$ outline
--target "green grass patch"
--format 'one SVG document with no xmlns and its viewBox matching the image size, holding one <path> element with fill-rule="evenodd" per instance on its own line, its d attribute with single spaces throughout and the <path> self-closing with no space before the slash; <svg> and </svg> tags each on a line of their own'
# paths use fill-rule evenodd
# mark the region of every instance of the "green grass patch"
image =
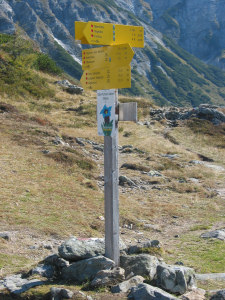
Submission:
<svg viewBox="0 0 225 300">
<path fill-rule="evenodd" d="M 205 239 L 188 234 L 182 237 L 180 242 L 174 250 L 170 255 L 168 259 L 170 262 L 174 263 L 181 260 L 186 266 L 193 267 L 197 273 L 223 273 L 225 264 L 225 245 L 224 241 L 213 239 Z"/>
<path fill-rule="evenodd" d="M 24 270 L 25 267 L 26 269 L 26 266 L 30 266 L 32 264 L 32 260 L 29 259 L 23 256 L 21 256 L 13 254 L 9 254 L 1 253 L 0 251 L 0 271 L 1 269 L 3 273 L 6 273 L 8 271 L 15 273 Z"/>
</svg>

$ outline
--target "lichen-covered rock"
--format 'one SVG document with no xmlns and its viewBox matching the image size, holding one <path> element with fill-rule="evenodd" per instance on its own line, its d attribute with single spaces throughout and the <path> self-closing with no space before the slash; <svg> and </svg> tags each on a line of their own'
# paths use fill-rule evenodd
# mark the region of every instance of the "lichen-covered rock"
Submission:
<svg viewBox="0 0 225 300">
<path fill-rule="evenodd" d="M 58 249 L 59 253 L 60 256 L 66 260 L 71 261 L 76 261 L 93 257 L 100 255 L 104 255 L 105 251 L 105 240 L 102 238 L 95 238 L 81 239 L 74 237 L 72 237 L 60 245 Z M 126 245 L 120 240 L 120 250 L 122 250 L 126 249 Z"/>
<path fill-rule="evenodd" d="M 51 296 L 51 300 L 55 300 L 70 299 L 73 297 L 73 292 L 67 289 L 61 288 L 52 287 L 50 290 Z"/>
<path fill-rule="evenodd" d="M 35 274 L 42 276 L 42 277 L 51 278 L 53 277 L 55 272 L 55 268 L 51 265 L 43 265 L 41 264 L 37 266 L 31 270 L 32 275 L 36 275 Z"/>
<path fill-rule="evenodd" d="M 149 251 L 153 248 L 161 249 L 160 248 L 160 242 L 157 240 L 151 240 L 153 241 L 148 241 L 143 243 L 135 244 L 137 245 L 132 245 L 128 247 L 127 252 L 129 255 L 134 254 L 138 254 L 146 252 L 149 250 Z"/>
<path fill-rule="evenodd" d="M 178 294 L 183 294 L 188 291 L 187 290 L 192 288 L 195 287 L 195 273 L 193 269 L 187 267 L 175 265 L 169 265 L 163 264 L 157 266 L 156 277 L 157 275 L 157 286 L 171 293 Z"/>
<path fill-rule="evenodd" d="M 97 273 L 95 277 L 92 281 L 90 285 L 93 287 L 107 286 L 111 286 L 116 284 L 124 280 L 125 280 L 125 270 L 121 268 L 118 267 L 111 270 L 102 270 Z"/>
<path fill-rule="evenodd" d="M 181 300 L 204 300 L 206 299 L 205 296 L 206 291 L 202 289 L 198 288 L 195 288 L 181 296 Z"/>
<path fill-rule="evenodd" d="M 16 294 L 20 294 L 28 290 L 33 287 L 43 285 L 47 282 L 37 279 L 31 279 L 31 280 L 24 278 L 22 278 L 22 274 L 15 274 L 17 275 L 13 275 L 5 277 L 3 280 L 0 280 L 0 289 L 4 289 L 4 288 L 8 289 L 11 293 Z"/>
<path fill-rule="evenodd" d="M 154 287 L 144 283 L 142 283 L 137 286 L 132 288 L 130 293 L 128 297 L 128 299 L 137 300 L 173 300 L 177 299 L 177 298 L 162 290 L 156 287 Z"/>
<path fill-rule="evenodd" d="M 152 256 L 148 254 L 138 254 L 140 255 L 125 256 L 121 256 L 120 259 L 120 263 L 121 267 L 125 269 L 126 275 L 126 276 L 132 273 L 135 275 L 148 276 L 151 281 L 154 277 L 156 273 L 156 269 L 159 263 L 158 259 L 154 256 Z"/>
<path fill-rule="evenodd" d="M 144 277 L 138 275 L 133 277 L 128 280 L 124 281 L 117 285 L 112 287 L 111 290 L 112 293 L 124 293 L 128 292 L 131 288 L 136 286 L 144 281 Z"/>
<path fill-rule="evenodd" d="M 69 281 L 74 281 L 80 283 L 81 283 L 87 280 L 92 280 L 96 275 L 99 271 L 105 270 L 109 270 L 115 267 L 115 265 L 114 261 L 102 256 L 99 256 L 91 258 L 72 263 L 71 265 L 62 269 L 62 278 Z"/>
<path fill-rule="evenodd" d="M 202 234 L 201 235 L 202 238 L 215 238 L 220 240 L 224 240 L 225 242 L 225 227 L 224 229 L 220 229 L 212 231 L 207 232 Z"/>
<path fill-rule="evenodd" d="M 211 300 L 225 300 L 225 289 L 221 290 L 220 290 L 215 293 L 210 299 Z"/>
</svg>

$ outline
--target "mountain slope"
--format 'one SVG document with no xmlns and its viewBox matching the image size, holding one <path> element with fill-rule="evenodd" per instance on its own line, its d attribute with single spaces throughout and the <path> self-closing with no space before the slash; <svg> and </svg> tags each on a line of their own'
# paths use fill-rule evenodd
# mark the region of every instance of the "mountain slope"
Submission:
<svg viewBox="0 0 225 300">
<path fill-rule="evenodd" d="M 1 238 L 0 249 L 0 279 L 10 274 L 21 271 L 25 274 L 47 256 L 57 252 L 57 247 L 64 240 L 72 235 L 83 238 L 104 236 L 104 179 L 103 138 L 97 135 L 96 112 L 96 93 L 87 91 L 79 95 L 71 95 L 54 83 L 61 78 L 60 72 L 49 58 L 39 52 L 35 43 L 24 37 L 1 35 L 0 56 L 0 173 L 1 202 L 0 211 L 0 233 L 5 232 L 11 237 L 8 241 Z M 169 127 L 165 120 L 157 121 L 150 117 L 149 111 L 161 111 L 148 99 L 127 97 L 120 95 L 119 102 L 138 101 L 139 124 L 128 122 L 119 122 L 119 173 L 132 181 L 133 186 L 125 183 L 119 185 L 120 199 L 120 217 L 121 237 L 127 245 L 136 244 L 140 241 L 159 240 L 162 249 L 150 254 L 161 256 L 165 262 L 173 264 L 178 261 L 194 268 L 197 273 L 223 272 L 225 261 L 225 241 L 200 238 L 200 234 L 224 227 L 224 171 L 225 163 L 224 140 L 224 123 L 214 126 L 210 121 L 195 119 L 178 122 L 177 127 Z M 62 286 L 63 282 L 50 281 L 44 286 L 31 289 L 21 295 L 19 299 L 48 299 L 50 287 Z M 97 300 L 110 299 L 110 290 L 84 291 Z M 198 287 L 215 289 L 223 287 L 221 282 L 198 285 Z M 5 290 L 1 290 L 0 295 L 5 299 L 16 299 Z M 73 283 L 67 287 L 74 291 L 88 286 L 78 286 Z M 121 300 L 120 294 L 111 298 Z M 46 70 L 41 63 L 48 62 Z M 159 54 L 163 62 L 163 52 Z M 174 108 L 169 111 L 177 113 Z"/>
<path fill-rule="evenodd" d="M 38 42 L 42 51 L 49 53 L 61 68 L 77 79 L 80 79 L 82 72 L 80 64 L 81 60 L 81 46 L 76 44 L 74 40 L 74 20 L 89 21 L 87 20 L 145 26 L 145 43 L 146 45 L 144 49 L 135 49 L 136 54 L 132 62 L 132 88 L 120 91 L 125 94 L 140 95 L 144 95 L 161 105 L 190 105 L 194 106 L 203 102 L 220 104 L 224 105 L 225 85 L 225 73 L 203 64 L 199 60 L 185 52 L 174 43 L 167 39 L 158 31 L 153 28 L 154 22 L 154 5 L 146 1 L 139 0 L 125 1 L 121 0 L 113 1 L 88 1 L 82 0 L 74 2 L 70 0 L 58 1 L 51 0 L 47 1 L 9 0 L 8 1 L 2 0 L 0 4 L 0 18 L 1 20 L 0 31 L 3 32 L 13 33 L 16 29 L 16 23 L 25 31 L 28 36 Z"/>
</svg>

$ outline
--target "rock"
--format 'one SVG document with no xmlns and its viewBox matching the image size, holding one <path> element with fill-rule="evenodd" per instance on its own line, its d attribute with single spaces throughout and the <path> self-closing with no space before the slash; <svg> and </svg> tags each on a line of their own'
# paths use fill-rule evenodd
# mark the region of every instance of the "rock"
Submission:
<svg viewBox="0 0 225 300">
<path fill-rule="evenodd" d="M 175 107 L 160 109 L 153 109 L 150 111 L 150 115 L 153 120 L 159 121 L 163 119 L 165 119 L 169 121 L 169 122 L 173 122 L 173 126 L 177 126 L 176 121 L 179 120 L 185 120 L 193 118 L 197 118 L 207 120 L 211 122 L 215 125 L 225 122 L 225 116 L 222 112 L 218 111 L 217 107 L 211 105 L 205 104 L 204 105 L 200 105 L 199 107 L 189 109 L 179 108 L 173 108 Z"/>
<path fill-rule="evenodd" d="M 115 267 L 115 263 L 111 260 L 105 257 L 101 256 L 91 258 L 72 263 L 71 265 L 62 269 L 62 278 L 66 280 L 73 281 L 80 283 L 81 283 L 87 280 L 92 280 L 96 275 L 99 271 L 105 270 L 109 270 L 114 267 Z"/>
<path fill-rule="evenodd" d="M 58 249 L 59 253 L 60 256 L 65 259 L 71 261 L 76 261 L 89 258 L 100 255 L 104 255 L 105 251 L 105 240 L 102 238 L 95 238 L 81 239 L 74 237 L 72 237 L 60 245 Z M 121 251 L 125 249 L 126 249 L 126 245 L 120 240 L 120 249 Z"/>
<path fill-rule="evenodd" d="M 202 289 L 198 288 L 197 288 L 193 289 L 194 290 L 188 292 L 181 296 L 181 300 L 204 300 L 206 299 L 205 296 L 206 291 Z"/>
<path fill-rule="evenodd" d="M 101 151 L 99 152 L 104 152 L 104 146 L 102 145 L 93 145 L 93 149 L 96 150 Z"/>
<path fill-rule="evenodd" d="M 165 111 L 165 113 L 164 114 L 166 119 L 172 121 L 174 121 L 180 118 L 180 113 L 178 109 L 176 108 L 172 108 L 169 110 Z"/>
<path fill-rule="evenodd" d="M 156 270 L 157 276 L 156 274 L 157 280 L 157 286 L 169 292 L 176 294 L 183 294 L 188 291 L 187 290 L 192 288 L 195 287 L 195 274 L 193 269 L 187 267 L 175 265 L 168 265 L 164 264 L 162 265 L 158 265 Z"/>
<path fill-rule="evenodd" d="M 111 270 L 103 270 L 98 272 L 95 277 L 92 281 L 90 285 L 93 287 L 107 286 L 111 286 L 116 284 L 124 280 L 125 280 L 125 270 L 121 268 L 118 267 Z"/>
<path fill-rule="evenodd" d="M 75 138 L 76 142 L 80 145 L 83 146 L 85 146 L 84 140 L 81 138 Z"/>
<path fill-rule="evenodd" d="M 221 240 L 223 240 L 224 242 L 225 238 L 225 229 L 220 229 L 216 230 L 208 232 L 201 234 L 201 237 L 204 238 L 215 238 Z"/>
<path fill-rule="evenodd" d="M 131 288 L 136 286 L 144 281 L 144 277 L 138 275 L 133 277 L 128 280 L 124 281 L 121 283 L 117 285 L 112 287 L 111 290 L 112 293 L 127 293 Z"/>
<path fill-rule="evenodd" d="M 61 81 L 56 81 L 55 84 L 57 84 L 63 87 L 63 90 L 71 94 L 82 94 L 83 92 L 83 88 L 77 86 L 72 84 L 67 80 L 63 80 Z"/>
<path fill-rule="evenodd" d="M 212 300 L 225 300 L 225 289 L 219 291 L 217 291 L 216 294 L 215 294 L 209 299 Z"/>
<path fill-rule="evenodd" d="M 6 232 L 0 232 L 0 238 L 2 238 L 8 241 L 12 238 L 11 237 L 10 233 Z"/>
<path fill-rule="evenodd" d="M 135 275 L 139 275 L 144 276 L 142 277 L 148 276 L 151 281 L 154 277 L 156 273 L 156 269 L 159 263 L 158 259 L 154 256 L 152 256 L 148 254 L 138 254 L 140 255 L 125 256 L 121 256 L 120 259 L 120 266 L 125 269 L 125 273 L 127 277 L 132 271 Z"/>
<path fill-rule="evenodd" d="M 3 287 L 9 290 L 11 293 L 18 294 L 22 293 L 28 290 L 33 287 L 43 285 L 47 282 L 43 281 L 41 281 L 37 279 L 33 279 L 31 280 L 22 278 L 22 274 L 19 274 L 15 275 L 9 276 L 0 281 L 0 287 Z"/>
<path fill-rule="evenodd" d="M 119 184 L 120 186 L 124 186 L 126 184 L 129 186 L 136 186 L 136 185 L 132 180 L 125 176 L 121 176 L 123 175 L 119 176 Z"/>
<path fill-rule="evenodd" d="M 52 143 L 56 145 L 69 146 L 69 144 L 64 142 L 62 138 L 58 137 L 57 137 L 51 142 L 54 142 Z"/>
<path fill-rule="evenodd" d="M 51 298 L 51 300 L 57 300 L 66 299 L 70 299 L 72 298 L 74 293 L 71 291 L 67 289 L 61 288 L 52 287 L 50 290 Z"/>
<path fill-rule="evenodd" d="M 88 300 L 92 300 L 94 299 L 90 296 L 85 295 L 84 293 L 80 291 L 76 291 L 75 293 L 74 291 L 74 299 L 79 300 L 83 300 L 81 299 Z"/>
<path fill-rule="evenodd" d="M 150 171 L 146 174 L 152 177 L 162 177 L 163 176 L 160 172 L 153 170 L 151 171 Z"/>
<path fill-rule="evenodd" d="M 173 300 L 177 299 L 177 298 L 160 289 L 156 287 L 154 287 L 144 283 L 142 283 L 137 286 L 132 288 L 130 293 L 128 297 L 128 299 L 139 300 Z"/>
<path fill-rule="evenodd" d="M 203 281 L 208 280 L 225 280 L 225 273 L 211 273 L 207 274 L 196 274 L 196 279 L 199 280 Z"/>
<path fill-rule="evenodd" d="M 143 253 L 144 248 L 146 250 L 147 250 L 154 247 L 155 248 L 160 248 L 159 241 L 157 240 L 152 240 L 154 241 L 143 242 L 145 243 L 140 243 L 136 245 L 132 245 L 128 247 L 127 252 L 129 255 L 134 254 L 138 254 Z"/>
<path fill-rule="evenodd" d="M 141 171 L 149 172 L 150 170 L 150 168 L 145 166 L 140 165 L 133 163 L 125 163 L 121 165 L 121 168 L 125 168 L 127 169 Z"/>
<path fill-rule="evenodd" d="M 38 266 L 32 269 L 31 272 L 32 275 L 37 274 L 43 277 L 50 278 L 52 278 L 54 275 L 55 270 L 53 266 L 51 265 L 38 265 Z"/>
<path fill-rule="evenodd" d="M 54 266 L 58 268 L 61 268 L 69 266 L 69 262 L 64 259 L 60 257 L 56 254 L 52 254 L 54 255 L 51 255 L 47 257 L 43 260 L 43 263 L 46 265 L 50 265 Z"/>
<path fill-rule="evenodd" d="M 161 154 L 162 157 L 168 158 L 172 160 L 176 158 L 179 158 L 179 155 L 177 154 Z"/>
</svg>

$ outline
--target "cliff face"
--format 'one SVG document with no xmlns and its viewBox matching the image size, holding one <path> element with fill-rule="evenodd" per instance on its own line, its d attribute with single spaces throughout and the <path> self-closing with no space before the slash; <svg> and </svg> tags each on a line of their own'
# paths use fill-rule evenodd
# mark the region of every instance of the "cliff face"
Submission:
<svg viewBox="0 0 225 300">
<path fill-rule="evenodd" d="M 123 91 L 136 95 L 143 95 L 153 98 L 158 104 L 197 105 L 202 102 L 224 103 L 225 87 L 225 74 L 203 64 L 198 60 L 182 50 L 176 43 L 203 60 L 217 65 L 225 69 L 225 34 L 225 25 L 223 19 L 225 8 L 224 0 L 131 0 L 12 0 L 0 0 L 0 33 L 14 33 L 18 25 L 28 36 L 37 42 L 43 52 L 47 52 L 51 57 L 57 61 L 58 65 L 75 78 L 80 79 L 81 75 L 81 45 L 75 43 L 74 36 L 74 21 L 95 21 L 145 26 L 145 49 L 135 49 L 135 55 L 132 61 L 132 89 Z M 163 34 L 169 36 L 175 43 L 166 39 Z M 211 88 L 211 83 L 216 86 Z"/>
<path fill-rule="evenodd" d="M 153 21 L 153 26 L 175 40 L 179 45 L 205 62 L 213 64 L 225 70 L 225 21 L 224 17 L 225 13 L 225 2 L 222 0 L 183 0 L 165 1 L 161 0 L 157 1 L 152 0 L 148 0 L 148 3 L 150 3 L 155 17 Z"/>
</svg>

